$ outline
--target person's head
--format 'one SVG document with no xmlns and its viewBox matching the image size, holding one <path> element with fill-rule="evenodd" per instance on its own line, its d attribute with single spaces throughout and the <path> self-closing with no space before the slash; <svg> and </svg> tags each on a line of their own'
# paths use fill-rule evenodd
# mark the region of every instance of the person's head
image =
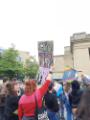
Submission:
<svg viewBox="0 0 90 120">
<path fill-rule="evenodd" d="M 6 84 L 7 94 L 10 95 L 17 95 L 18 89 L 17 85 L 18 87 L 18 84 L 13 82 L 9 82 Z"/>
<path fill-rule="evenodd" d="M 80 85 L 78 81 L 77 80 L 73 80 L 75 81 L 72 81 L 71 85 L 72 89 L 72 91 L 78 91 L 80 89 Z"/>
<path fill-rule="evenodd" d="M 17 93 L 19 91 L 20 87 L 19 86 L 19 82 L 17 81 L 13 81 L 12 84 L 14 85 L 14 89 Z"/>
<path fill-rule="evenodd" d="M 25 93 L 26 93 L 32 94 L 34 91 L 35 93 L 35 91 L 37 87 L 36 85 L 36 81 L 34 80 L 29 80 L 25 82 Z"/>
<path fill-rule="evenodd" d="M 6 83 L 8 80 L 8 78 L 6 77 L 3 78 L 3 83 Z"/>
<path fill-rule="evenodd" d="M 48 93 L 49 91 L 53 92 L 54 90 L 54 84 L 55 83 L 51 82 L 48 88 Z"/>
<path fill-rule="evenodd" d="M 65 92 L 69 92 L 70 88 L 70 83 L 68 82 L 67 81 L 64 85 L 64 90 Z"/>
<path fill-rule="evenodd" d="M 14 82 L 17 81 L 17 78 L 12 78 L 13 83 Z"/>
</svg>

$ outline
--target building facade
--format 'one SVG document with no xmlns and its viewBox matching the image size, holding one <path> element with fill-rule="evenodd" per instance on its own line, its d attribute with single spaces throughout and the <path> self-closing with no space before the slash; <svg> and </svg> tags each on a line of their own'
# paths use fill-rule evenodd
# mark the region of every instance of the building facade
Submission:
<svg viewBox="0 0 90 120">
<path fill-rule="evenodd" d="M 62 76 L 64 69 L 64 55 L 56 55 L 58 56 L 54 56 L 54 72 L 53 77 L 57 77 L 58 78 Z"/>
<path fill-rule="evenodd" d="M 82 33 L 78 34 L 74 34 L 71 38 L 71 49 L 73 60 L 73 66 L 76 70 L 81 71 L 85 74 L 90 75 L 90 34 Z"/>
<path fill-rule="evenodd" d="M 55 73 L 58 71 L 59 71 L 58 74 L 60 76 L 62 76 L 65 69 L 65 67 L 69 66 L 70 67 L 75 69 L 81 74 L 85 74 L 90 75 L 90 34 L 82 33 L 75 33 L 77 34 L 73 34 L 70 38 L 70 46 L 66 46 L 64 49 L 64 56 L 63 54 L 61 58 L 60 54 L 57 59 L 57 56 L 54 56 L 54 61 L 58 61 L 59 62 L 55 62 Z M 55 74 L 55 75 L 57 76 L 57 74 Z"/>
</svg>

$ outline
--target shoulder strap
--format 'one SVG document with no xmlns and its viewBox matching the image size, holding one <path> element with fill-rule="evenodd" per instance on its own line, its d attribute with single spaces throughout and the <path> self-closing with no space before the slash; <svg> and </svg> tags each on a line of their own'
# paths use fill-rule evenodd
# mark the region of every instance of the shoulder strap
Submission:
<svg viewBox="0 0 90 120">
<path fill-rule="evenodd" d="M 35 116 L 36 120 L 38 120 L 38 105 L 37 101 L 36 94 L 34 95 L 36 107 L 35 112 Z"/>
<path fill-rule="evenodd" d="M 36 96 L 36 92 L 34 96 L 35 99 L 36 109 L 38 109 L 38 104 Z"/>
</svg>

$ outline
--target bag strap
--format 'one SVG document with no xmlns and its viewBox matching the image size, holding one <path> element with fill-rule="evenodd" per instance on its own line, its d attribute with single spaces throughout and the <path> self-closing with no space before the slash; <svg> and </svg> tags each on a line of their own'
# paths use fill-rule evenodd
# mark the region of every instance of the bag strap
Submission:
<svg viewBox="0 0 90 120">
<path fill-rule="evenodd" d="M 38 109 L 38 104 L 36 96 L 36 93 L 34 96 L 35 99 L 36 109 Z"/>
<path fill-rule="evenodd" d="M 36 120 L 38 120 L 38 105 L 37 101 L 36 94 L 34 95 L 36 108 L 35 109 L 35 116 Z"/>
</svg>

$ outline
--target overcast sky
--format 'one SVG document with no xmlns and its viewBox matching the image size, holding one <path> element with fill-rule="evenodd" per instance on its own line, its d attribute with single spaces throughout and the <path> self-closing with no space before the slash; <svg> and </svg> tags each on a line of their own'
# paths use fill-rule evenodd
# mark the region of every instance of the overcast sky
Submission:
<svg viewBox="0 0 90 120">
<path fill-rule="evenodd" d="M 65 53 L 64 52 L 64 46 L 68 46 L 70 43 L 70 35 L 71 37 L 73 33 L 81 32 L 85 32 L 90 33 L 90 0 L 0 0 L 0 47 L 1 47 L 5 48 L 10 47 L 11 43 L 14 43 L 17 49 L 25 51 L 29 51 L 31 54 L 32 55 L 37 55 L 37 41 L 46 40 L 53 40 L 54 42 L 54 54 L 56 55 Z"/>
</svg>

